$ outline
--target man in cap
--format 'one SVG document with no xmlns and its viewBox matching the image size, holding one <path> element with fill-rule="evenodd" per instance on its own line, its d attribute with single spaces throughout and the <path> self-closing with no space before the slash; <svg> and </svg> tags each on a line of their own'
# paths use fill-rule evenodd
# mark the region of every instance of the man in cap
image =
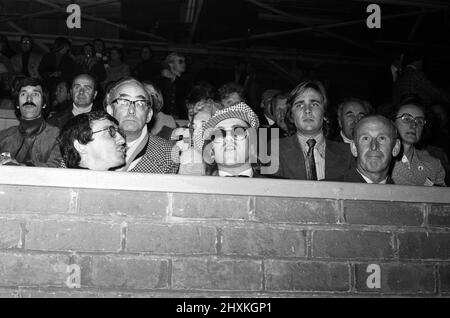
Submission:
<svg viewBox="0 0 450 318">
<path fill-rule="evenodd" d="M 256 162 L 256 149 L 257 145 L 256 138 L 257 130 L 259 127 L 259 121 L 257 116 L 249 106 L 242 102 L 225 108 L 216 112 L 206 123 L 203 130 L 203 137 L 205 141 L 205 145 L 203 148 L 203 155 L 207 164 L 206 175 L 250 177 L 254 177 L 258 175 L 252 164 Z"/>
</svg>

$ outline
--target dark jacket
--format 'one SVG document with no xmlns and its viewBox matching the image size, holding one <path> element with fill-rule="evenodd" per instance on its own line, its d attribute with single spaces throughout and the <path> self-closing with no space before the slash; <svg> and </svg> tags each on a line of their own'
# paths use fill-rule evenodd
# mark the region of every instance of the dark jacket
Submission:
<svg viewBox="0 0 450 318">
<path fill-rule="evenodd" d="M 291 179 L 307 180 L 305 161 L 303 153 L 296 134 L 292 135 L 292 136 L 280 139 L 279 146 L 279 169 L 274 175 Z M 328 139 L 325 139 L 326 144 L 325 157 L 325 179 L 341 177 L 351 166 L 352 162 L 352 156 L 348 145 L 342 143 L 338 143 Z"/>
<path fill-rule="evenodd" d="M 9 152 L 12 158 L 23 164 L 28 166 L 49 167 L 58 167 L 62 158 L 57 141 L 59 130 L 58 128 L 50 125 L 43 121 L 41 125 L 37 131 L 29 135 L 28 135 L 18 126 L 11 127 L 0 132 L 0 152 Z M 18 156 L 22 147 L 30 147 L 31 149 L 25 157 L 22 155 Z"/>
<path fill-rule="evenodd" d="M 347 182 L 360 183 L 367 183 L 365 180 L 357 170 L 354 166 L 352 168 L 348 170 L 340 177 L 333 179 L 325 179 L 325 181 Z M 394 183 L 390 176 L 388 176 L 386 183 L 387 184 L 394 184 Z"/>
</svg>

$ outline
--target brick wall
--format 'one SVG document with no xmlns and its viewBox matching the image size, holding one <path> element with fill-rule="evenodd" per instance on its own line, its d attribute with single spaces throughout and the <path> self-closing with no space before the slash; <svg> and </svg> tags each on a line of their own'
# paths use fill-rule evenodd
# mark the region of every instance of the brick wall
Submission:
<svg viewBox="0 0 450 318">
<path fill-rule="evenodd" d="M 242 297 L 365 296 L 418 296 L 435 297 L 450 296 L 450 191 L 442 188 L 432 188 L 254 179 L 149 175 L 42 168 L 0 167 L 0 297 L 212 297 L 223 296 Z"/>
</svg>

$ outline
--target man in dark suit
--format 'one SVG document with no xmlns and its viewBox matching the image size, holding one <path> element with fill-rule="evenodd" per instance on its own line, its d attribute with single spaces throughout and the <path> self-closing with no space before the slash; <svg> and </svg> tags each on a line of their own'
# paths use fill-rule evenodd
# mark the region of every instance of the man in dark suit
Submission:
<svg viewBox="0 0 450 318">
<path fill-rule="evenodd" d="M 350 168 L 352 157 L 348 146 L 325 138 L 324 125 L 325 120 L 324 116 L 327 105 L 327 99 L 325 89 L 321 83 L 317 81 L 304 81 L 297 86 L 289 95 L 287 102 L 287 118 L 286 122 L 290 129 L 296 132 L 290 137 L 280 139 L 279 146 L 279 167 L 275 174 L 277 176 L 293 179 L 306 180 L 319 180 L 327 178 L 337 178 L 344 174 L 345 171 Z M 272 149 L 271 157 L 276 156 L 276 149 Z"/>
<path fill-rule="evenodd" d="M 362 119 L 355 128 L 353 139 L 350 145 L 352 154 L 357 158 L 357 162 L 356 166 L 349 169 L 341 178 L 331 179 L 326 179 L 330 181 L 356 182 L 363 183 L 388 184 L 394 184 L 389 175 L 389 168 L 392 158 L 398 155 L 400 151 L 401 145 L 396 128 L 390 120 L 383 116 L 379 115 L 370 115 Z"/>
</svg>

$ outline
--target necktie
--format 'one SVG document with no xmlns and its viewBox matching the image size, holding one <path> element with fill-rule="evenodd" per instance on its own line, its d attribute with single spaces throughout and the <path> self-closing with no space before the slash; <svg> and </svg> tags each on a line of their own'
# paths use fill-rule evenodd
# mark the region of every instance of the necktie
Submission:
<svg viewBox="0 0 450 318">
<path fill-rule="evenodd" d="M 316 143 L 316 139 L 309 139 L 308 141 L 307 139 L 307 144 L 309 147 L 306 158 L 306 164 L 307 180 L 317 180 L 316 165 L 315 166 L 314 151 L 314 147 Z"/>
<path fill-rule="evenodd" d="M 224 177 L 242 177 L 251 178 L 249 176 L 245 175 L 228 175 Z"/>
</svg>

